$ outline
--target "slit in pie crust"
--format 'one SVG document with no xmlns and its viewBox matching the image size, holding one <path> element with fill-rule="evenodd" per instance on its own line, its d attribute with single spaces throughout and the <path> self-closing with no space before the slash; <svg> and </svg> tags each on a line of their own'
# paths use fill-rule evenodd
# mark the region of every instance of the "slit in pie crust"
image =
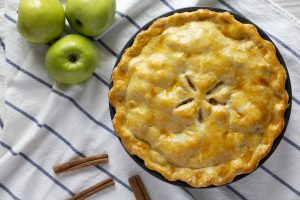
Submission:
<svg viewBox="0 0 300 200">
<path fill-rule="evenodd" d="M 114 128 L 128 152 L 141 158 L 147 167 L 160 173 L 168 180 L 181 180 L 195 187 L 204 187 L 210 185 L 221 185 L 232 181 L 236 175 L 252 172 L 257 166 L 259 162 L 270 150 L 275 139 L 280 133 L 284 126 L 284 113 L 287 107 L 288 94 L 285 89 L 286 74 L 276 55 L 275 48 L 272 43 L 262 38 L 253 25 L 240 23 L 228 12 L 220 13 L 203 9 L 192 12 L 178 13 L 170 16 L 158 19 L 146 30 L 139 33 L 134 40 L 133 45 L 126 50 L 112 74 L 113 86 L 109 93 L 109 101 L 116 111 L 113 121 Z"/>
</svg>

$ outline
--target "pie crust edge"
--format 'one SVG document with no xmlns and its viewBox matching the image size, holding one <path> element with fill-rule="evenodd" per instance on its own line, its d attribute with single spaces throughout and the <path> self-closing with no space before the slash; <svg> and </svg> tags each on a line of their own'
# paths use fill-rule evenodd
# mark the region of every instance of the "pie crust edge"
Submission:
<svg viewBox="0 0 300 200">
<path fill-rule="evenodd" d="M 258 42 L 263 45 L 273 58 L 278 62 L 274 45 L 270 42 L 262 38 L 253 24 L 244 24 L 238 21 L 228 12 L 220 13 L 204 9 L 200 9 L 192 12 L 177 13 L 167 17 L 157 19 L 148 29 L 141 32 L 136 36 L 132 46 L 126 49 L 120 61 L 113 71 L 112 76 L 113 86 L 109 92 L 109 101 L 116 111 L 113 121 L 113 126 L 117 134 L 121 139 L 122 143 L 127 151 L 132 155 L 136 155 L 143 160 L 148 169 L 157 171 L 170 181 L 180 180 L 185 182 L 194 187 L 203 187 L 211 185 L 222 185 L 230 182 L 238 175 L 252 172 L 258 165 L 260 161 L 268 154 L 272 147 L 274 141 L 280 134 L 284 126 L 284 113 L 288 106 L 288 94 L 285 87 L 286 74 L 284 68 L 279 71 L 277 88 L 275 88 L 277 93 L 282 95 L 281 100 L 275 104 L 276 112 L 275 116 L 277 120 L 276 128 L 265 132 L 261 143 L 257 147 L 247 162 L 235 160 L 216 166 L 198 169 L 194 169 L 177 167 L 169 163 L 167 166 L 162 166 L 150 160 L 149 156 L 151 148 L 149 144 L 138 139 L 123 129 L 122 123 L 125 119 L 125 111 L 121 103 L 123 97 L 126 92 L 127 83 L 126 78 L 127 64 L 132 58 L 138 56 L 142 49 L 148 42 L 151 38 L 161 34 L 170 24 L 207 19 L 216 17 L 226 22 L 236 24 L 242 27 L 244 33 L 253 40 Z"/>
</svg>

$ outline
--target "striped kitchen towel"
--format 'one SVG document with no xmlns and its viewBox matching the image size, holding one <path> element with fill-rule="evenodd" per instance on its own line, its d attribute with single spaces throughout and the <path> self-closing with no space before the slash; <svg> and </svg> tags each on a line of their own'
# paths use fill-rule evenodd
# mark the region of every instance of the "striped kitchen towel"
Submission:
<svg viewBox="0 0 300 200">
<path fill-rule="evenodd" d="M 117 7 L 116 20 L 107 32 L 96 40 L 101 54 L 101 61 L 92 77 L 87 81 L 79 85 L 66 86 L 55 82 L 49 77 L 44 67 L 44 57 L 48 46 L 29 43 L 22 38 L 16 30 L 18 0 L 12 0 L 0 1 L 0 157 L 0 199 L 48 200 L 67 199 L 80 190 L 111 176 L 116 181 L 116 185 L 93 196 L 89 199 L 117 200 L 122 199 L 135 199 L 127 181 L 129 175 L 140 174 L 153 200 L 180 200 L 197 199 L 201 200 L 240 199 L 273 199 L 300 199 L 300 122 L 300 92 L 300 22 L 295 18 L 269 0 L 246 0 L 242 1 L 230 0 L 187 0 L 183 1 L 169 0 L 155 0 L 139 1 L 135 0 L 117 1 Z M 107 94 L 109 81 L 112 68 L 120 51 L 130 37 L 142 26 L 152 19 L 166 12 L 176 9 L 190 6 L 208 6 L 226 9 L 243 15 L 258 25 L 267 32 L 279 49 L 285 60 L 290 74 L 293 91 L 293 104 L 290 122 L 283 140 L 275 152 L 265 164 L 250 175 L 235 183 L 222 187 L 207 189 L 185 189 L 167 184 L 151 176 L 135 164 L 126 153 L 120 144 L 113 131 L 109 114 Z M 52 165 L 77 156 L 83 156 L 105 151 L 110 155 L 110 163 L 76 172 L 71 172 L 59 175 L 53 174 Z"/>
</svg>

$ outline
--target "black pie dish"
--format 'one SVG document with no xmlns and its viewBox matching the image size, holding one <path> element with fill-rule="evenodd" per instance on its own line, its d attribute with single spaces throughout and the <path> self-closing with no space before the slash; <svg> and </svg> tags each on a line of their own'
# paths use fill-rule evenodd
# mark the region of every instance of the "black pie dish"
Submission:
<svg viewBox="0 0 300 200">
<path fill-rule="evenodd" d="M 245 177 L 253 172 L 263 164 L 273 153 L 279 144 L 283 137 L 289 121 L 292 103 L 292 92 L 289 74 L 285 63 L 283 58 L 278 49 L 269 37 L 266 32 L 265 32 L 260 28 L 252 22 L 245 17 L 231 11 L 217 8 L 209 7 L 188 7 L 169 12 L 162 15 L 152 20 L 146 24 L 134 34 L 126 44 L 119 55 L 114 67 L 115 68 L 118 64 L 125 50 L 131 46 L 132 46 L 133 42 L 135 38 L 142 30 L 146 30 L 153 22 L 159 18 L 165 17 L 175 14 L 173 13 L 178 13 L 195 11 L 199 9 L 206 9 L 211 10 L 217 12 L 228 12 L 232 14 L 235 18 L 237 20 L 243 23 L 249 24 L 253 24 L 263 39 L 267 40 L 273 43 L 276 49 L 276 54 L 280 62 L 284 68 L 286 72 L 287 78 L 286 76 L 286 81 L 285 88 L 289 95 L 288 104 L 289 105 L 285 112 L 284 119 L 285 117 L 285 124 L 283 129 L 280 134 L 275 140 L 270 151 L 259 163 L 256 169 L 249 173 L 239 175 L 235 177 L 233 181 L 228 184 L 235 182 Z M 144 161 L 137 156 L 136 155 L 132 155 L 124 148 L 131 158 L 141 167 L 146 171 L 154 176 L 159 179 L 163 181 L 177 186 L 189 188 L 209 188 L 218 187 L 220 186 L 210 185 L 206 187 L 195 187 L 191 186 L 185 182 L 179 180 L 173 181 L 168 180 L 159 173 L 155 171 L 151 170 L 145 166 Z M 111 119 L 113 119 L 115 114 L 115 110 L 113 106 L 109 103 L 109 107 Z M 113 84 L 112 80 L 108 89 L 112 89 Z M 124 147 L 122 143 L 120 137 L 119 139 L 123 147 Z"/>
</svg>

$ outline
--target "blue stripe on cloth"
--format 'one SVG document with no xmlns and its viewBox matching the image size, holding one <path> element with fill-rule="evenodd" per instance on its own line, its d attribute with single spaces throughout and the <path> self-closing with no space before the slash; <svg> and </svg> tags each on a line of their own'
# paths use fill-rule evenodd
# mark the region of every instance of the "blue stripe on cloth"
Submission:
<svg viewBox="0 0 300 200">
<path fill-rule="evenodd" d="M 27 71 L 16 64 L 10 60 L 11 59 L 6 58 L 6 62 L 19 71 L 23 72 L 25 74 L 34 79 L 47 87 L 51 89 L 52 87 L 53 86 L 49 83 L 36 76 L 28 71 Z"/>
<path fill-rule="evenodd" d="M 98 75 L 99 74 L 93 73 L 93 76 L 101 82 L 108 87 L 109 87 L 109 83 Z"/>
<path fill-rule="evenodd" d="M 101 122 L 97 120 L 83 108 L 71 97 L 57 90 L 53 89 L 52 88 L 52 92 L 55 93 L 60 96 L 68 100 L 76 107 L 88 118 L 96 124 L 98 125 L 107 131 L 114 135 L 115 135 L 114 131 L 107 126 Z"/>
<path fill-rule="evenodd" d="M 141 27 L 129 16 L 120 12 L 121 11 L 116 11 L 116 12 L 119 16 L 124 17 L 137 28 L 140 29 Z"/>
<path fill-rule="evenodd" d="M 300 105 L 300 100 L 296 99 L 293 95 L 292 99 L 299 105 Z"/>
<path fill-rule="evenodd" d="M 10 101 L 5 100 L 5 104 L 9 106 L 19 112 L 26 116 L 28 118 L 36 124 L 41 128 L 42 126 L 43 125 L 39 124 L 39 122 L 34 118 L 21 110 L 9 102 Z"/>
<path fill-rule="evenodd" d="M 2 47 L 4 51 L 5 49 L 5 44 L 2 39 L 1 37 L 0 39 L 0 44 Z"/>
<path fill-rule="evenodd" d="M 115 57 L 117 58 L 118 56 L 119 55 L 115 52 L 106 44 L 100 39 L 96 40 L 108 51 Z"/>
<path fill-rule="evenodd" d="M 299 151 L 300 151 L 300 146 L 296 144 L 285 136 L 283 136 L 283 140 L 285 140 L 287 142 Z"/>
<path fill-rule="evenodd" d="M 165 0 L 159 0 L 164 4 L 171 10 L 175 10 L 175 9 L 172 5 L 168 4 L 170 3 Z"/>
<path fill-rule="evenodd" d="M 8 193 L 11 198 L 15 200 L 19 200 L 21 199 L 17 197 L 12 191 L 7 188 L 4 184 L 0 183 L 0 188 L 1 188 Z"/>
<path fill-rule="evenodd" d="M 51 84 L 50 84 L 36 76 L 22 68 L 7 58 L 6 57 L 6 62 L 12 66 L 16 69 L 24 73 L 30 77 L 34 79 L 44 85 L 51 89 L 53 93 L 54 93 L 68 100 L 77 108 L 88 118 L 96 124 L 98 125 L 112 134 L 115 135 L 114 131 L 107 126 L 101 122 L 97 120 L 82 107 L 71 97 L 53 88 L 52 88 Z"/>
<path fill-rule="evenodd" d="M 273 35 L 269 33 L 267 34 L 272 38 L 283 47 L 288 51 L 291 53 L 300 60 L 300 54 L 299 54 L 294 50 L 287 45 L 283 42 Z"/>
<path fill-rule="evenodd" d="M 57 137 L 72 149 L 75 153 L 81 155 L 79 156 L 83 156 L 83 154 L 76 150 L 76 148 L 62 136 L 55 131 L 46 124 L 42 124 L 38 122 L 39 121 L 24 111 L 14 105 L 8 101 L 6 99 L 5 104 L 7 105 L 14 109 L 16 111 L 20 113 L 35 123 L 39 128 L 43 128 L 43 127 L 54 134 Z"/>
<path fill-rule="evenodd" d="M 247 200 L 248 199 L 244 196 L 231 186 L 230 185 L 226 185 L 226 187 L 239 197 L 243 200 Z"/>
<path fill-rule="evenodd" d="M 17 23 L 16 20 L 15 20 L 11 17 L 9 16 L 5 13 L 4 15 L 6 19 L 7 19 L 12 22 L 16 24 Z"/>
<path fill-rule="evenodd" d="M 3 130 L 4 124 L 1 118 L 0 119 L 0 126 Z"/>
<path fill-rule="evenodd" d="M 217 0 L 217 1 L 232 11 L 242 16 L 245 16 L 243 14 L 234 8 L 223 0 Z"/>
<path fill-rule="evenodd" d="M 124 182 L 118 178 L 113 174 L 104 168 L 99 165 L 96 165 L 96 169 L 97 168 L 105 173 L 115 180 L 123 186 L 130 191 L 132 191 L 131 187 Z"/>
<path fill-rule="evenodd" d="M 197 199 L 190 191 L 183 187 L 180 187 L 180 188 L 193 198 L 194 200 L 198 200 Z"/>
<path fill-rule="evenodd" d="M 60 134 L 52 128 L 50 127 L 46 124 L 43 124 L 44 128 L 48 130 L 48 131 L 52 133 L 56 136 L 68 146 L 73 152 L 82 157 L 86 157 L 86 155 L 85 155 L 74 147 L 71 143 Z M 104 168 L 99 165 L 96 165 L 95 167 L 105 173 L 116 181 L 130 191 L 132 191 L 129 185 L 128 185 L 116 176 Z"/>
<path fill-rule="evenodd" d="M 33 122 L 40 128 L 44 128 L 50 132 L 60 140 L 64 143 L 76 154 L 82 157 L 87 157 L 83 153 L 78 150 L 65 138 L 55 130 L 46 124 L 41 124 L 37 119 L 30 115 L 26 112 L 14 105 L 10 102 L 6 100 L 5 103 L 5 104 L 9 106 L 16 111 L 20 113 L 29 119 Z M 122 185 L 127 189 L 131 191 L 131 189 L 128 185 L 111 173 L 102 167 L 97 165 L 96 168 L 97 168 L 111 177 L 116 181 Z"/>
<path fill-rule="evenodd" d="M 0 140 L 0 145 L 5 148 L 9 151 L 10 151 L 13 156 L 17 156 L 18 155 L 20 156 L 29 163 L 37 169 L 46 176 L 57 185 L 62 189 L 68 193 L 69 195 L 73 196 L 76 194 L 73 192 L 60 182 L 51 175 L 44 169 L 39 165 L 31 159 L 25 154 L 22 152 L 17 153 L 7 144 Z"/>
<path fill-rule="evenodd" d="M 279 182 L 284 185 L 292 191 L 299 196 L 300 196 L 300 192 L 286 182 L 278 176 L 265 167 L 263 166 L 261 166 L 262 169 L 273 177 Z"/>
</svg>

